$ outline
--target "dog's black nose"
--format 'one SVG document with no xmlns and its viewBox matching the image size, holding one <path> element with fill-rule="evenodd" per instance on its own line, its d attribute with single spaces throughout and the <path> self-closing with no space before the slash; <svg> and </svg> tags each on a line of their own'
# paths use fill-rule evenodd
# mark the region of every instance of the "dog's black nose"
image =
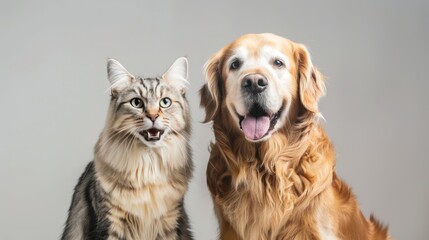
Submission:
<svg viewBox="0 0 429 240">
<path fill-rule="evenodd" d="M 251 75 L 247 75 L 242 81 L 242 88 L 246 91 L 250 93 L 259 93 L 263 92 L 266 88 L 268 84 L 268 82 L 266 78 L 262 75 L 258 74 L 249 74 Z"/>
</svg>

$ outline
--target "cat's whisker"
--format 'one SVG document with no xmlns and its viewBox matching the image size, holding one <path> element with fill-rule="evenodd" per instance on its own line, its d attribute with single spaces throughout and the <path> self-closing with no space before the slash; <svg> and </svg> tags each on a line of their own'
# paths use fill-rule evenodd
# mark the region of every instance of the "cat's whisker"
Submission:
<svg viewBox="0 0 429 240">
<path fill-rule="evenodd" d="M 121 150 L 125 140 L 130 137 L 130 134 L 126 133 L 120 137 L 119 138 L 114 140 L 117 144 L 111 144 L 110 142 L 110 146 L 109 149 L 101 149 L 104 151 L 109 151 L 111 153 L 115 153 L 120 150 Z M 103 145 L 105 146 L 108 142 L 106 141 Z M 114 147 L 113 149 L 111 148 Z"/>
<path fill-rule="evenodd" d="M 136 133 L 134 132 L 130 138 L 127 138 L 128 142 L 126 145 L 125 152 L 126 150 L 126 154 L 128 157 L 128 153 L 129 153 L 133 143 L 134 143 L 135 137 L 136 137 Z"/>
<path fill-rule="evenodd" d="M 129 159 L 129 153 L 131 152 L 130 149 L 132 145 L 136 135 L 134 134 L 136 133 L 132 134 L 133 135 L 129 137 L 131 138 L 126 138 L 126 142 L 123 144 L 125 144 L 125 148 L 121 148 L 120 150 L 125 151 L 125 159 Z M 128 161 L 125 161 L 126 166 L 127 165 L 132 164 Z"/>
<path fill-rule="evenodd" d="M 108 138 L 103 141 L 101 146 L 100 147 L 101 149 L 105 147 L 105 145 L 115 138 L 119 135 L 127 132 L 130 130 L 132 130 L 132 126 L 124 126 L 124 127 L 117 129 L 113 130 L 113 132 Z M 121 140 L 123 137 L 123 136 L 119 139 Z M 125 135 L 127 134 L 123 134 Z"/>
<path fill-rule="evenodd" d="M 176 134 L 177 136 L 181 137 L 188 143 L 190 143 L 190 139 L 191 141 L 190 137 L 186 136 L 178 131 L 172 128 L 170 128 L 172 132 Z"/>
<path fill-rule="evenodd" d="M 119 133 L 125 130 L 130 129 L 133 127 L 132 124 L 122 124 L 121 127 L 117 128 L 110 129 L 107 131 L 114 133 Z"/>
<path fill-rule="evenodd" d="M 133 139 L 135 135 L 131 133 L 127 134 L 124 134 L 124 136 L 122 136 L 118 142 L 117 148 L 120 148 L 121 151 L 123 149 L 128 150 L 129 148 L 129 144 L 131 140 L 129 139 Z M 124 149 L 123 146 L 126 146 Z"/>
</svg>

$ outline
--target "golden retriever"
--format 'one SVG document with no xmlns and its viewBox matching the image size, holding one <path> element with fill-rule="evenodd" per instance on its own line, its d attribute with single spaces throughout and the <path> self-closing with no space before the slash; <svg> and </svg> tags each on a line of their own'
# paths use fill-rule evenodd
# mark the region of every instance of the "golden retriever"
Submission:
<svg viewBox="0 0 429 240">
<path fill-rule="evenodd" d="M 262 240 L 269 239 L 390 239 L 386 228 L 380 224 L 371 216 L 369 220 L 365 219 L 351 190 L 335 173 L 335 154 L 331 141 L 319 122 L 318 99 L 325 94 L 325 86 L 323 77 L 313 65 L 308 51 L 305 46 L 272 34 L 249 34 L 239 38 L 220 50 L 206 63 L 205 70 L 207 82 L 200 90 L 201 104 L 206 113 L 205 122 L 212 122 L 216 141 L 211 146 L 211 153 L 207 170 L 207 183 L 212 196 L 220 228 L 220 239 Z"/>
</svg>

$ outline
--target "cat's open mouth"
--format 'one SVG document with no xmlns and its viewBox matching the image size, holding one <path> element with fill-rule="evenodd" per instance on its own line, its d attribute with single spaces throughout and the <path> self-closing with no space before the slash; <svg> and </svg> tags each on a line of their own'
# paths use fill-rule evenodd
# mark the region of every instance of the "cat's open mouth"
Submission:
<svg viewBox="0 0 429 240">
<path fill-rule="evenodd" d="M 164 130 L 160 130 L 155 128 L 151 128 L 151 129 L 144 130 L 139 133 L 144 137 L 146 141 L 156 141 L 160 140 L 161 137 L 164 132 Z"/>
</svg>

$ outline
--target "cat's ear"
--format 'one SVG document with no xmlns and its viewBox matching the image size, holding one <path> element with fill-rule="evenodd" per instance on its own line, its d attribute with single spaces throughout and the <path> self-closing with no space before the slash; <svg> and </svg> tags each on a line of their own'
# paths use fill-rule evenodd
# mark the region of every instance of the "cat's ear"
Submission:
<svg viewBox="0 0 429 240">
<path fill-rule="evenodd" d="M 187 58 L 183 57 L 180 57 L 175 61 L 167 71 L 163 74 L 162 78 L 168 81 L 172 85 L 176 87 L 182 93 L 180 94 L 184 94 L 188 84 L 189 84 L 188 79 L 188 62 Z"/>
<path fill-rule="evenodd" d="M 124 87 L 130 83 L 134 78 L 134 76 L 129 73 L 117 60 L 113 59 L 108 59 L 107 66 L 108 79 L 110 83 L 112 92 L 112 95 L 114 95 Z"/>
</svg>

